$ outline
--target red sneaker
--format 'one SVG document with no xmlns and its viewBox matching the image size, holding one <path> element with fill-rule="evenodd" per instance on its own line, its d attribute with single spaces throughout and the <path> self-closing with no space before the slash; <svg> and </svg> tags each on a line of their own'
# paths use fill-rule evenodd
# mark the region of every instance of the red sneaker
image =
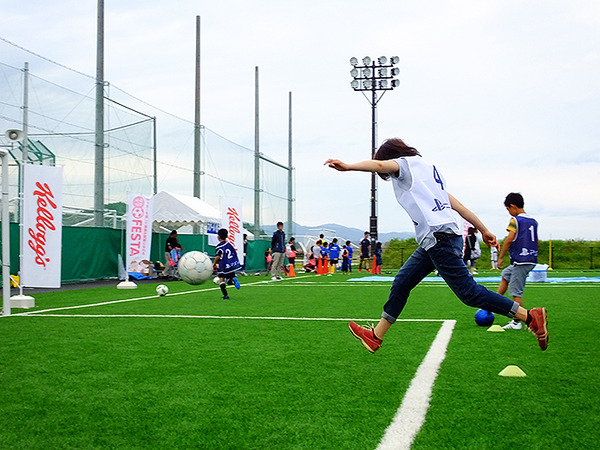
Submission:
<svg viewBox="0 0 600 450">
<path fill-rule="evenodd" d="M 369 352 L 373 353 L 382 346 L 382 340 L 375 337 L 373 327 L 365 328 L 360 326 L 354 322 L 350 322 L 349 325 L 350 330 L 354 336 L 360 340 L 364 346 Z"/>
<path fill-rule="evenodd" d="M 532 318 L 532 320 L 528 327 L 529 331 L 531 331 L 537 337 L 539 345 L 542 351 L 546 350 L 548 343 L 549 334 L 547 325 L 548 321 L 547 312 L 545 308 L 532 308 L 529 312 Z"/>
</svg>

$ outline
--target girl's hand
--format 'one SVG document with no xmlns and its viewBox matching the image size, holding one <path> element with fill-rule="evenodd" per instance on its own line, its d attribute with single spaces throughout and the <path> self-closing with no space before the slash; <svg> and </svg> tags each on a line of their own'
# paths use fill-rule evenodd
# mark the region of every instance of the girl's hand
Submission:
<svg viewBox="0 0 600 450">
<path fill-rule="evenodd" d="M 337 159 L 329 159 L 323 164 L 325 165 L 336 170 L 341 171 L 345 171 L 349 170 L 349 165 Z"/>
</svg>

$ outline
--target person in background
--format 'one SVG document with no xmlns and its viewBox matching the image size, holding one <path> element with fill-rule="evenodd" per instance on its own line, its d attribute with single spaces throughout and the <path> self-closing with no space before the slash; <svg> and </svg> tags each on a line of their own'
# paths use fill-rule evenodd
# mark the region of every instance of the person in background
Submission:
<svg viewBox="0 0 600 450">
<path fill-rule="evenodd" d="M 312 247 L 313 255 L 317 269 L 318 269 L 318 265 L 320 261 L 322 264 L 321 253 L 321 247 L 322 241 L 323 240 L 319 239 L 314 243 L 316 244 Z M 318 270 L 314 271 L 318 273 Z"/>
<path fill-rule="evenodd" d="M 330 258 L 329 257 L 329 246 L 327 242 L 323 241 L 320 247 L 321 247 L 320 252 L 321 250 L 321 257 L 323 266 L 324 268 Z"/>
<path fill-rule="evenodd" d="M 222 300 L 228 300 L 229 298 L 226 286 L 228 284 L 233 285 L 239 290 L 241 286 L 236 277 L 236 271 L 240 269 L 241 265 L 237 256 L 237 252 L 231 243 L 227 241 L 228 234 L 228 230 L 223 228 L 218 231 L 219 244 L 216 247 L 216 254 L 213 267 L 216 272 L 220 282 L 220 288 L 223 295 Z"/>
<path fill-rule="evenodd" d="M 353 249 L 351 245 L 351 241 L 347 240 L 346 243 L 345 248 L 348 253 L 348 272 L 352 273 L 352 263 L 353 253 Z"/>
<path fill-rule="evenodd" d="M 511 264 L 501 272 L 502 278 L 497 293 L 503 296 L 508 291 L 514 301 L 523 306 L 523 294 L 528 274 L 537 265 L 538 247 L 538 225 L 537 221 L 525 213 L 523 196 L 519 193 L 509 193 L 505 199 L 504 204 L 507 210 L 512 217 L 507 228 L 508 234 L 502 246 L 498 259 L 498 268 L 501 270 L 505 254 L 509 252 Z M 515 318 L 502 328 L 518 330 L 522 328 L 522 322 Z"/>
<path fill-rule="evenodd" d="M 171 271 L 170 279 L 179 279 L 178 270 L 178 263 L 181 256 L 181 248 L 179 244 L 176 244 L 174 248 L 170 252 L 169 260 L 169 264 Z"/>
<path fill-rule="evenodd" d="M 240 275 L 245 276 L 247 275 L 245 271 L 247 256 L 248 239 L 248 235 L 247 234 L 243 234 L 243 261 L 242 263 Z"/>
<path fill-rule="evenodd" d="M 265 260 L 267 272 L 267 276 L 270 274 L 272 266 L 273 258 L 271 254 L 271 250 L 269 247 L 265 253 Z"/>
<path fill-rule="evenodd" d="M 477 230 L 473 227 L 468 227 L 468 234 L 465 238 L 465 243 L 463 260 L 469 269 L 471 275 L 477 274 L 475 266 L 477 260 L 481 256 L 481 252 L 478 241 L 476 236 Z"/>
<path fill-rule="evenodd" d="M 271 249 L 273 260 L 271 270 L 271 280 L 281 280 L 283 279 L 281 275 L 283 269 L 285 254 L 286 245 L 285 234 L 283 230 L 283 222 L 279 221 L 277 224 L 277 230 L 273 234 L 271 244 Z"/>
<path fill-rule="evenodd" d="M 331 264 L 332 271 L 335 272 L 339 259 L 341 249 L 337 243 L 338 242 L 337 238 L 334 238 L 329 246 L 329 253 Z"/>
<path fill-rule="evenodd" d="M 374 273 L 377 274 L 381 274 L 382 256 L 382 246 L 381 242 L 377 242 L 376 246 L 375 255 L 375 260 L 376 258 L 375 265 L 375 269 Z"/>
<path fill-rule="evenodd" d="M 498 255 L 496 247 L 491 247 L 490 249 L 491 269 L 492 270 L 499 270 L 498 267 L 497 261 L 498 259 Z"/>
<path fill-rule="evenodd" d="M 166 241 L 165 248 L 165 268 L 162 272 L 163 277 L 172 277 L 172 267 L 170 264 L 170 259 L 171 257 L 170 252 L 179 244 L 177 236 L 178 234 L 176 230 L 172 230 L 170 234 Z"/>
<path fill-rule="evenodd" d="M 371 242 L 369 238 L 369 232 L 365 232 L 364 237 L 360 242 L 360 250 L 361 250 L 359 266 L 359 272 L 361 272 L 363 265 L 367 271 L 369 271 L 370 253 Z"/>
<path fill-rule="evenodd" d="M 293 267 L 295 267 L 296 250 L 295 243 L 295 238 L 291 237 L 287 245 L 286 246 L 286 257 L 288 258 L 289 264 Z"/>
</svg>

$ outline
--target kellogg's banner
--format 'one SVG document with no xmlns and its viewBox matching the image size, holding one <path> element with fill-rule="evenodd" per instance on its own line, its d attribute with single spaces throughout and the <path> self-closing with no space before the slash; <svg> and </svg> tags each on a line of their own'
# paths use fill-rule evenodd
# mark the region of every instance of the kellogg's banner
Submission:
<svg viewBox="0 0 600 450">
<path fill-rule="evenodd" d="M 149 261 L 151 248 L 152 226 L 153 211 L 152 210 L 152 197 L 145 197 L 141 195 L 131 195 L 129 199 L 127 213 L 126 244 L 126 268 L 128 272 L 141 273 L 145 275 L 149 275 Z"/>
<path fill-rule="evenodd" d="M 23 286 L 34 287 L 47 287 L 51 288 L 60 287 L 61 283 L 62 209 L 62 167 L 57 167 L 28 164 L 24 166 L 23 243 L 23 267 L 21 273 Z"/>
<path fill-rule="evenodd" d="M 229 231 L 227 240 L 231 243 L 236 250 L 240 264 L 244 264 L 243 239 L 243 234 L 244 230 L 243 226 L 242 205 L 242 199 L 236 198 L 222 198 L 221 201 L 222 219 L 221 226 Z"/>
</svg>

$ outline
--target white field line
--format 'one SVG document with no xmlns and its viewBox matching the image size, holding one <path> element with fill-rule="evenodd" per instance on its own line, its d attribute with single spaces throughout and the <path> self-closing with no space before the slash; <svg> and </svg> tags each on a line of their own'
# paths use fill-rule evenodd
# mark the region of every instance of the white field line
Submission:
<svg viewBox="0 0 600 450">
<path fill-rule="evenodd" d="M 429 407 L 433 386 L 442 362 L 445 358 L 447 348 L 457 320 L 446 320 L 442 325 L 428 352 L 418 369 L 391 424 L 386 430 L 377 450 L 400 449 L 410 449 L 414 439 L 425 421 L 426 414 Z"/>
<path fill-rule="evenodd" d="M 23 313 L 12 316 L 27 317 L 48 317 L 71 318 L 164 318 L 203 319 L 233 319 L 256 320 L 285 320 L 308 321 L 346 321 L 369 322 L 375 322 L 380 319 L 354 318 L 330 318 L 308 317 L 292 317 L 270 316 L 222 316 L 200 315 L 172 315 L 150 314 L 52 314 L 46 313 L 42 314 L 33 312 L 31 313 Z M 398 319 L 397 322 L 447 322 L 447 320 L 441 319 Z"/>
<path fill-rule="evenodd" d="M 13 314 L 9 316 L 0 316 L 0 317 L 29 316 L 48 312 L 64 310 L 84 308 L 108 305 L 113 304 L 160 298 L 158 295 L 150 295 L 152 296 L 147 296 L 128 299 L 116 300 L 104 302 L 83 305 L 79 305 L 64 307 L 53 308 L 41 310 L 19 313 Z M 196 294 L 209 291 L 220 290 L 220 287 L 213 287 L 200 290 L 195 290 L 173 293 L 168 294 L 169 297 L 173 296 L 189 294 Z M 249 283 L 243 286 L 249 286 L 260 283 L 270 283 L 273 281 L 261 281 L 259 282 Z"/>
</svg>

